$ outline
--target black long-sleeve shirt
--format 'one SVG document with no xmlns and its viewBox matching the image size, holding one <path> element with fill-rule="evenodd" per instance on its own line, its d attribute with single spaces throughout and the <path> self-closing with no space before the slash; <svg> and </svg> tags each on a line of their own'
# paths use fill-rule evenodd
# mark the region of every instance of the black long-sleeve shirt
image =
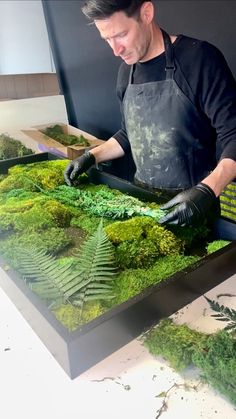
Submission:
<svg viewBox="0 0 236 419">
<path fill-rule="evenodd" d="M 179 35 L 173 44 L 175 61 L 175 67 L 174 78 L 178 86 L 197 108 L 200 112 L 204 112 L 209 120 L 209 124 L 215 129 L 218 146 L 220 150 L 220 158 L 230 158 L 236 161 L 236 83 L 223 55 L 216 47 L 205 41 L 202 41 L 182 35 Z M 146 62 L 136 64 L 133 76 L 133 83 L 137 84 L 163 80 L 165 80 L 166 75 L 165 68 L 165 52 Z M 120 102 L 122 117 L 122 127 L 114 136 L 126 153 L 130 151 L 130 144 L 126 133 L 122 102 L 128 84 L 130 69 L 131 67 L 125 63 L 122 63 L 119 70 L 117 82 L 117 95 Z"/>
</svg>

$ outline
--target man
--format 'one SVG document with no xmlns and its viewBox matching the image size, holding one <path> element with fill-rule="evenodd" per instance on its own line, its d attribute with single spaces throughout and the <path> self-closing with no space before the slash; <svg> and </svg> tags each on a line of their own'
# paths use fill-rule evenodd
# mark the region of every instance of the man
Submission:
<svg viewBox="0 0 236 419">
<path fill-rule="evenodd" d="M 135 182 L 153 190 L 164 190 L 174 197 L 162 207 L 169 211 L 160 223 L 167 224 L 191 225 L 218 212 L 218 198 L 223 189 L 236 177 L 236 84 L 222 54 L 213 46 L 208 43 L 180 35 L 170 36 L 160 29 L 154 19 L 154 5 L 152 1 L 138 0 L 88 0 L 82 8 L 83 12 L 96 26 L 102 38 L 110 45 L 114 54 L 124 60 L 119 71 L 117 85 L 117 93 L 121 104 L 122 118 L 122 128 L 104 144 L 93 149 L 69 164 L 65 172 L 65 180 L 68 185 L 72 185 L 74 179 L 94 164 L 121 157 L 131 152 L 136 166 Z M 216 162 L 216 142 L 221 147 L 220 163 Z M 220 234 L 221 238 L 236 239 L 236 232 L 228 235 Z"/>
</svg>

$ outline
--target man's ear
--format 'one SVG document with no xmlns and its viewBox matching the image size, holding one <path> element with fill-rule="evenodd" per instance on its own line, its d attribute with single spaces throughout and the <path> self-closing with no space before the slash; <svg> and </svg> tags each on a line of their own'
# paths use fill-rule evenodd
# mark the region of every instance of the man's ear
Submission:
<svg viewBox="0 0 236 419">
<path fill-rule="evenodd" d="M 152 2 L 151 1 L 147 1 L 143 3 L 140 9 L 140 18 L 142 22 L 146 24 L 150 24 L 152 21 L 154 17 L 154 6 Z"/>
</svg>

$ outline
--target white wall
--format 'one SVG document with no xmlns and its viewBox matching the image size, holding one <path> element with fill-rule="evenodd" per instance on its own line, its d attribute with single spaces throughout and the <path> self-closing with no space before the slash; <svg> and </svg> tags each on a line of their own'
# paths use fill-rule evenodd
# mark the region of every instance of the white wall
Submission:
<svg viewBox="0 0 236 419">
<path fill-rule="evenodd" d="M 41 0 L 0 0 L 0 74 L 18 74 L 45 73 L 54 72 L 54 68 L 53 63 L 43 11 Z"/>
</svg>

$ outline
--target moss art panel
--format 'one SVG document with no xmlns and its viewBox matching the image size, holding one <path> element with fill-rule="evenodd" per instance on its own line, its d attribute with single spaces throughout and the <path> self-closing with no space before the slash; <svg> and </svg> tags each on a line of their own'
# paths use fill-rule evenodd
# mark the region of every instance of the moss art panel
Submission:
<svg viewBox="0 0 236 419">
<path fill-rule="evenodd" d="M 171 275 L 199 261 L 208 251 L 206 247 L 209 243 L 207 226 L 200 226 L 194 229 L 173 227 L 169 229 L 158 224 L 162 212 L 156 203 L 145 203 L 138 199 L 104 185 L 89 184 L 86 176 L 82 177 L 80 188 L 65 186 L 63 174 L 68 160 L 53 160 L 11 167 L 7 176 L 0 177 L 0 252 L 6 264 L 18 272 L 26 283 L 50 309 L 60 322 L 71 332 L 115 306 L 140 293 L 146 288 L 163 281 Z M 221 242 L 215 245 L 217 250 L 228 242 Z"/>
</svg>

